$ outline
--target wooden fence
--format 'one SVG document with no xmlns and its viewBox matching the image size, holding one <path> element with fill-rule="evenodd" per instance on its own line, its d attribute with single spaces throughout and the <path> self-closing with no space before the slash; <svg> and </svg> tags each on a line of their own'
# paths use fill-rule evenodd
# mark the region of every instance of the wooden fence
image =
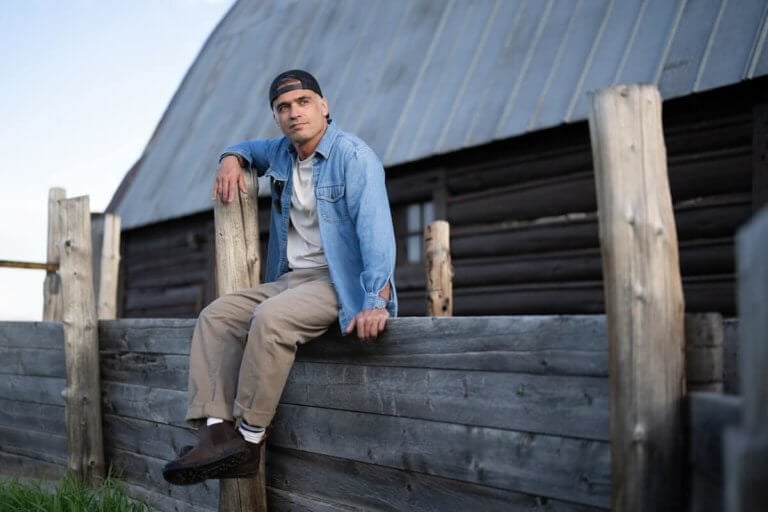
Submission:
<svg viewBox="0 0 768 512">
<path fill-rule="evenodd" d="M 280 405 L 267 455 L 267 485 L 270 510 L 410 510 L 414 511 L 487 510 L 606 510 L 610 504 L 610 477 L 608 351 L 606 320 L 601 316 L 407 318 L 393 319 L 381 341 L 362 345 L 333 332 L 301 348 Z M 162 510 L 217 511 L 219 492 L 216 480 L 189 487 L 169 486 L 161 477 L 161 467 L 196 436 L 184 425 L 189 345 L 193 320 L 136 319 L 99 321 L 103 427 L 106 462 L 125 481 L 129 493 Z M 63 331 L 60 323 L 0 322 L 0 461 L 3 474 L 56 477 L 66 469 L 67 456 L 62 390 L 65 386 Z M 700 317 L 689 317 L 689 333 L 700 333 L 700 340 L 710 338 Z M 689 347 L 703 346 L 701 341 L 688 340 Z"/>
</svg>

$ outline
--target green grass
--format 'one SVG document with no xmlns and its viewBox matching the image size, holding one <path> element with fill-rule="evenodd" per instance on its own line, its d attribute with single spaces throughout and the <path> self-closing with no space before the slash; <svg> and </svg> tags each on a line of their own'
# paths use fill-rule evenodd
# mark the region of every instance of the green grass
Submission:
<svg viewBox="0 0 768 512">
<path fill-rule="evenodd" d="M 74 478 L 66 475 L 59 482 L 55 489 L 49 489 L 40 482 L 21 482 L 16 479 L 0 481 L 0 512 L 151 512 L 150 508 L 144 504 L 131 500 L 123 491 L 116 480 L 109 476 L 99 489 L 91 489 L 83 485 Z"/>
</svg>

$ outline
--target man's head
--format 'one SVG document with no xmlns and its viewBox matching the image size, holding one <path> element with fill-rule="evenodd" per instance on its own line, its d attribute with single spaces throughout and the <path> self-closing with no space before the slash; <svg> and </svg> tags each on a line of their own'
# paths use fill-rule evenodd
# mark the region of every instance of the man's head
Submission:
<svg viewBox="0 0 768 512">
<path fill-rule="evenodd" d="M 312 152 L 321 138 L 330 119 L 327 102 L 323 97 L 320 87 L 316 79 L 308 72 L 301 70 L 290 70 L 279 74 L 272 82 L 269 89 L 269 98 L 274 117 L 283 134 L 291 140 L 297 147 L 310 143 Z"/>
</svg>

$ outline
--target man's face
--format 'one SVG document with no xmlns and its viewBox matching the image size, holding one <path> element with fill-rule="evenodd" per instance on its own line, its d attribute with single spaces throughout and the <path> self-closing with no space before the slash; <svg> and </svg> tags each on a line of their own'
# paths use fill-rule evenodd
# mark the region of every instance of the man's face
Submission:
<svg viewBox="0 0 768 512">
<path fill-rule="evenodd" d="M 319 141 L 327 125 L 326 117 L 328 109 L 326 100 L 313 91 L 306 89 L 299 89 L 286 92 L 277 97 L 273 103 L 273 112 L 275 119 L 283 134 L 296 145 L 300 146 L 315 140 Z"/>
</svg>

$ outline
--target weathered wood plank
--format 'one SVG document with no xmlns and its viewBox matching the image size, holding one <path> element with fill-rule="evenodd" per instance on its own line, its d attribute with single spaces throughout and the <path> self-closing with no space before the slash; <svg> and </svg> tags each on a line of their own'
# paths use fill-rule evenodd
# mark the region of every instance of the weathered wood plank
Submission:
<svg viewBox="0 0 768 512">
<path fill-rule="evenodd" d="M 66 385 L 65 379 L 61 378 L 39 377 L 33 377 L 13 375 L 8 375 L 0 378 L 0 399 L 12 400 L 54 405 L 65 405 L 61 395 Z"/>
<path fill-rule="evenodd" d="M 131 484 L 124 482 L 120 482 L 120 487 L 126 492 L 124 493 L 132 498 L 148 505 L 154 510 L 165 512 L 212 512 L 216 510 L 215 506 L 199 506 L 197 503 L 184 500 L 177 499 L 156 491 L 156 489 L 153 485 L 147 486 L 136 484 Z"/>
<path fill-rule="evenodd" d="M 280 405 L 270 443 L 275 446 L 311 452 L 515 491 L 607 508 L 610 498 L 609 447 L 606 443 L 463 425 L 289 405 Z"/>
<path fill-rule="evenodd" d="M 51 405 L 29 402 L 25 402 L 14 400 L 0 399 L 0 425 L 16 428 L 28 429 L 46 432 L 61 433 L 65 432 L 64 410 L 63 405 Z"/>
<path fill-rule="evenodd" d="M 148 420 L 164 423 L 179 425 L 184 425 L 187 403 L 187 396 L 186 392 L 144 386 L 110 382 L 103 382 L 103 391 L 102 406 L 105 413 L 132 418 Z"/>
<path fill-rule="evenodd" d="M 189 357 L 185 355 L 151 353 L 145 352 L 123 352 L 101 351 L 101 370 L 103 381 L 116 382 L 177 390 L 186 391 L 188 383 L 188 377 Z"/>
<path fill-rule="evenodd" d="M 66 474 L 66 465 L 42 461 L 36 458 L 14 454 L 6 453 L 0 449 L 0 474 L 12 478 L 30 478 L 36 481 L 45 480 L 57 481 Z"/>
<path fill-rule="evenodd" d="M 417 512 L 446 512 L 455 511 L 510 512 L 540 510 L 551 512 L 593 512 L 602 508 L 560 501 L 541 495 L 525 494 L 414 472 L 407 472 L 392 468 L 285 448 L 270 446 L 268 461 L 268 484 L 271 489 L 307 497 L 307 508 L 296 509 L 313 511 L 336 510 L 324 508 L 326 502 L 358 511 L 387 510 Z M 314 508 L 309 500 L 321 500 L 320 508 Z"/>
<path fill-rule="evenodd" d="M 34 322 L 4 321 L 0 323 L 0 347 L 11 348 L 31 348 L 57 350 L 63 351 L 64 343 L 62 324 L 58 322 Z"/>
<path fill-rule="evenodd" d="M 199 507 L 215 509 L 218 495 L 219 486 L 217 480 L 207 480 L 197 485 L 185 486 L 175 486 L 168 483 L 162 478 L 162 468 L 167 461 L 144 456 L 111 447 L 105 453 L 113 471 L 119 479 L 129 484 L 147 487 L 178 501 L 194 504 Z"/>
<path fill-rule="evenodd" d="M 63 431 L 59 434 L 32 430 L 23 428 L 16 428 L 0 425 L 0 452 L 19 455 L 55 464 L 67 466 L 67 441 Z"/>
<path fill-rule="evenodd" d="M 281 399 L 281 403 L 330 408 L 400 417 L 405 417 L 600 440 L 608 440 L 608 382 L 606 378 L 520 374 L 364 366 L 296 362 Z"/>
<path fill-rule="evenodd" d="M 120 320 L 99 321 L 99 328 L 100 350 L 105 351 L 126 351 L 170 354 L 189 355 L 191 339 L 195 323 L 195 319 L 118 319 Z"/>
<path fill-rule="evenodd" d="M 377 365 L 472 370 L 601 376 L 607 376 L 607 336 L 604 316 L 522 316 L 518 317 L 471 317 L 449 318 L 405 317 L 388 320 L 387 329 L 376 343 L 363 344 L 331 332 L 299 348 L 298 360 Z"/>
<path fill-rule="evenodd" d="M 688 444 L 689 463 L 692 471 L 689 500 L 691 512 L 721 512 L 724 506 L 723 497 L 724 474 L 722 457 L 723 451 L 723 435 L 727 427 L 739 424 L 741 420 L 741 398 L 713 393 L 690 393 L 687 398 L 688 404 L 689 429 Z"/>
<path fill-rule="evenodd" d="M 737 254 L 739 281 L 738 300 L 739 304 L 740 372 L 743 403 L 742 426 L 726 433 L 725 458 L 726 463 L 725 504 L 727 511 L 742 512 L 768 509 L 768 456 L 768 357 L 768 257 L 768 208 L 764 208 L 737 234 Z"/>
<path fill-rule="evenodd" d="M 724 357 L 723 378 L 723 392 L 730 394 L 738 394 L 740 390 L 738 364 L 739 353 L 738 346 L 739 342 L 738 337 L 738 320 L 734 318 L 724 319 L 723 328 L 724 337 L 723 342 Z"/>
<path fill-rule="evenodd" d="M 718 313 L 708 313 L 696 315 L 685 315 L 685 366 L 687 389 L 691 391 L 707 388 L 712 391 L 722 391 L 723 371 L 724 358 L 723 353 L 723 323 L 722 316 Z"/>
<path fill-rule="evenodd" d="M 13 374 L 17 375 L 65 378 L 66 372 L 63 349 L 23 349 L 15 347 L 11 348 L 0 347 L 0 374 Z"/>
<path fill-rule="evenodd" d="M 193 429 L 169 425 L 164 423 L 105 414 L 104 422 L 105 438 L 105 444 L 114 449 L 128 451 L 136 454 L 169 461 L 176 458 L 182 447 L 195 444 L 198 440 Z"/>
<path fill-rule="evenodd" d="M 273 488 L 268 486 L 266 489 L 270 508 L 270 512 L 362 512 L 362 509 L 339 504 L 326 501 L 315 496 L 306 496 Z"/>
<path fill-rule="evenodd" d="M 117 302 L 118 278 L 120 255 L 120 227 L 121 221 L 119 216 L 107 213 L 99 216 L 98 224 L 92 223 L 92 231 L 94 235 L 94 250 L 93 257 L 94 279 L 94 286 L 98 319 L 112 319 L 116 318 Z"/>
</svg>

